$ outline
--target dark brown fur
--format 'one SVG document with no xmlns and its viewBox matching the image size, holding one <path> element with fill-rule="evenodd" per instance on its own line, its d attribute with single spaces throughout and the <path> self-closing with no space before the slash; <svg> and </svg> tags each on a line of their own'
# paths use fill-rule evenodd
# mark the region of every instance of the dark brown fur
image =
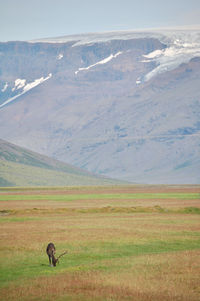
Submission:
<svg viewBox="0 0 200 301">
<path fill-rule="evenodd" d="M 59 260 L 55 258 L 56 249 L 53 243 L 49 243 L 47 247 L 46 252 L 49 258 L 49 264 L 55 266 L 56 266 L 56 264 L 58 261 Z"/>
<path fill-rule="evenodd" d="M 54 244 L 53 243 L 49 243 L 47 247 L 46 252 L 49 258 L 49 262 L 51 266 L 54 265 L 52 266 L 56 266 L 57 263 L 59 263 L 59 258 L 63 256 L 69 252 L 67 251 L 63 252 L 62 254 L 58 256 L 58 258 L 55 257 L 56 249 Z"/>
</svg>

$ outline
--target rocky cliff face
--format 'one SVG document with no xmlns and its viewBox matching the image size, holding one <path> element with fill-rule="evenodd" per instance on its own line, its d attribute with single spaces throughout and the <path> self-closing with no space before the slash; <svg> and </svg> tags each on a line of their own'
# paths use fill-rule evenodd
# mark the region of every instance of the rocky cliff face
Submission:
<svg viewBox="0 0 200 301">
<path fill-rule="evenodd" d="M 21 93 L 26 85 L 47 77 L 52 73 L 57 83 L 63 83 L 70 79 L 76 82 L 82 78 L 82 71 L 88 70 L 87 68 L 101 62 L 103 63 L 97 64 L 102 67 L 106 58 L 112 60 L 112 55 L 126 55 L 135 59 L 139 56 L 149 53 L 156 49 L 162 49 L 164 46 L 158 40 L 150 39 L 137 39 L 125 41 L 121 40 L 115 40 L 102 43 L 98 43 L 73 47 L 75 42 L 59 43 L 42 43 L 14 42 L 0 43 L 0 65 L 1 71 L 0 76 L 0 103 L 2 104 L 4 101 Z M 102 68 L 94 73 L 84 74 L 84 80 L 94 81 L 99 80 L 120 80 L 127 76 L 126 71 L 133 72 L 133 66 L 124 66 L 123 69 L 117 66 L 108 71 L 107 67 Z M 125 65 L 129 65 L 128 60 Z"/>
<path fill-rule="evenodd" d="M 86 169 L 92 172 L 135 182 L 158 183 L 198 183 L 200 163 L 199 156 L 199 144 L 200 62 L 198 48 L 191 43 L 184 46 L 184 33 L 178 38 L 169 41 L 169 35 L 164 40 L 163 35 L 152 33 L 138 35 L 130 34 L 99 36 L 68 37 L 49 41 L 0 43 L 0 137 L 33 150 L 53 157 Z"/>
</svg>

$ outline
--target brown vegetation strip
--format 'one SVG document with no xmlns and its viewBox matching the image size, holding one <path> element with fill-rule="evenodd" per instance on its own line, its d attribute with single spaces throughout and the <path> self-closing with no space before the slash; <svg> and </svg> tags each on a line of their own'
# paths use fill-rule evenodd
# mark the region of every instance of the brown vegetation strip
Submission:
<svg viewBox="0 0 200 301">
<path fill-rule="evenodd" d="M 59 188 L 52 189 L 47 187 L 45 188 L 35 188 L 33 189 L 29 188 L 22 189 L 24 188 L 14 188 L 6 190 L 6 188 L 2 189 L 0 187 L 0 194 L 5 195 L 27 195 L 36 194 L 47 195 L 51 194 L 52 195 L 85 194 L 98 193 L 98 194 L 117 193 L 200 193 L 200 185 L 179 185 L 181 186 L 173 185 L 131 185 L 127 186 L 110 186 L 84 187 L 73 187 Z"/>
<path fill-rule="evenodd" d="M 98 208 L 54 208 L 42 209 L 34 208 L 17 210 L 15 209 L 8 209 L 0 210 L 0 214 L 1 216 L 8 215 L 25 215 L 29 214 L 33 215 L 46 214 L 62 214 L 67 213 L 65 214 L 80 213 L 134 213 L 169 213 L 190 214 L 200 214 L 200 208 L 194 207 L 186 207 L 177 209 L 175 208 L 164 208 L 157 205 L 156 206 L 150 207 L 144 207 L 140 206 L 132 207 L 115 207 L 109 206 Z"/>
</svg>

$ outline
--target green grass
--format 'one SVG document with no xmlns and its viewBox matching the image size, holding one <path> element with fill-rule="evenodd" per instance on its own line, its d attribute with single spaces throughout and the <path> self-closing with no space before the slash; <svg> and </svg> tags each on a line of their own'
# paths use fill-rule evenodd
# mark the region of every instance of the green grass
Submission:
<svg viewBox="0 0 200 301">
<path fill-rule="evenodd" d="M 11 222 L 25 222 L 29 221 L 40 220 L 40 218 L 38 217 L 18 217 L 14 216 L 10 217 L 11 216 L 2 216 L 0 219 L 0 223 Z"/>
<path fill-rule="evenodd" d="M 1 268 L 0 279 L 1 285 L 9 284 L 10 281 L 14 281 L 37 277 L 40 275 L 50 275 L 63 272 L 67 269 L 67 271 L 85 271 L 94 270 L 99 271 L 104 270 L 109 272 L 116 268 L 116 260 L 119 259 L 128 258 L 145 255 L 156 254 L 199 249 L 200 247 L 200 239 L 191 240 L 193 239 L 175 240 L 171 242 L 163 241 L 150 241 L 147 243 L 142 244 L 126 243 L 124 241 L 118 242 L 100 242 L 83 244 L 78 246 L 78 253 L 72 249 L 70 251 L 70 245 L 64 245 L 70 252 L 60 260 L 60 264 L 55 268 L 49 268 L 47 256 L 37 252 L 29 251 L 18 251 L 6 258 L 6 263 L 5 258 L 0 260 Z M 123 270 L 129 267 L 122 265 L 117 267 L 118 269 Z M 108 265 L 108 260 L 111 263 Z"/>
<path fill-rule="evenodd" d="M 110 200 L 114 199 L 121 200 L 125 199 L 127 200 L 132 199 L 130 200 L 145 199 L 178 199 L 182 200 L 193 199 L 199 199 L 200 201 L 200 194 L 198 193 L 126 193 L 128 194 L 122 193 L 113 193 L 109 194 L 85 194 L 51 195 L 43 195 L 39 194 L 33 195 L 0 195 L 0 201 L 23 200 L 42 200 L 63 201 L 85 200 Z"/>
</svg>

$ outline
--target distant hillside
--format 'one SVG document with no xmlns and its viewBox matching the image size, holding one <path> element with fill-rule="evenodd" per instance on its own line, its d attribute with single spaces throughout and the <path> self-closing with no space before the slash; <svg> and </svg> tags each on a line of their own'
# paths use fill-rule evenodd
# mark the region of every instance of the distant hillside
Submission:
<svg viewBox="0 0 200 301">
<path fill-rule="evenodd" d="M 78 168 L 72 166 L 62 162 L 55 160 L 12 144 L 0 139 L 0 186 L 51 186 L 84 185 L 98 185 L 115 184 L 119 183 L 117 181 L 97 176 L 93 174 Z"/>
</svg>

